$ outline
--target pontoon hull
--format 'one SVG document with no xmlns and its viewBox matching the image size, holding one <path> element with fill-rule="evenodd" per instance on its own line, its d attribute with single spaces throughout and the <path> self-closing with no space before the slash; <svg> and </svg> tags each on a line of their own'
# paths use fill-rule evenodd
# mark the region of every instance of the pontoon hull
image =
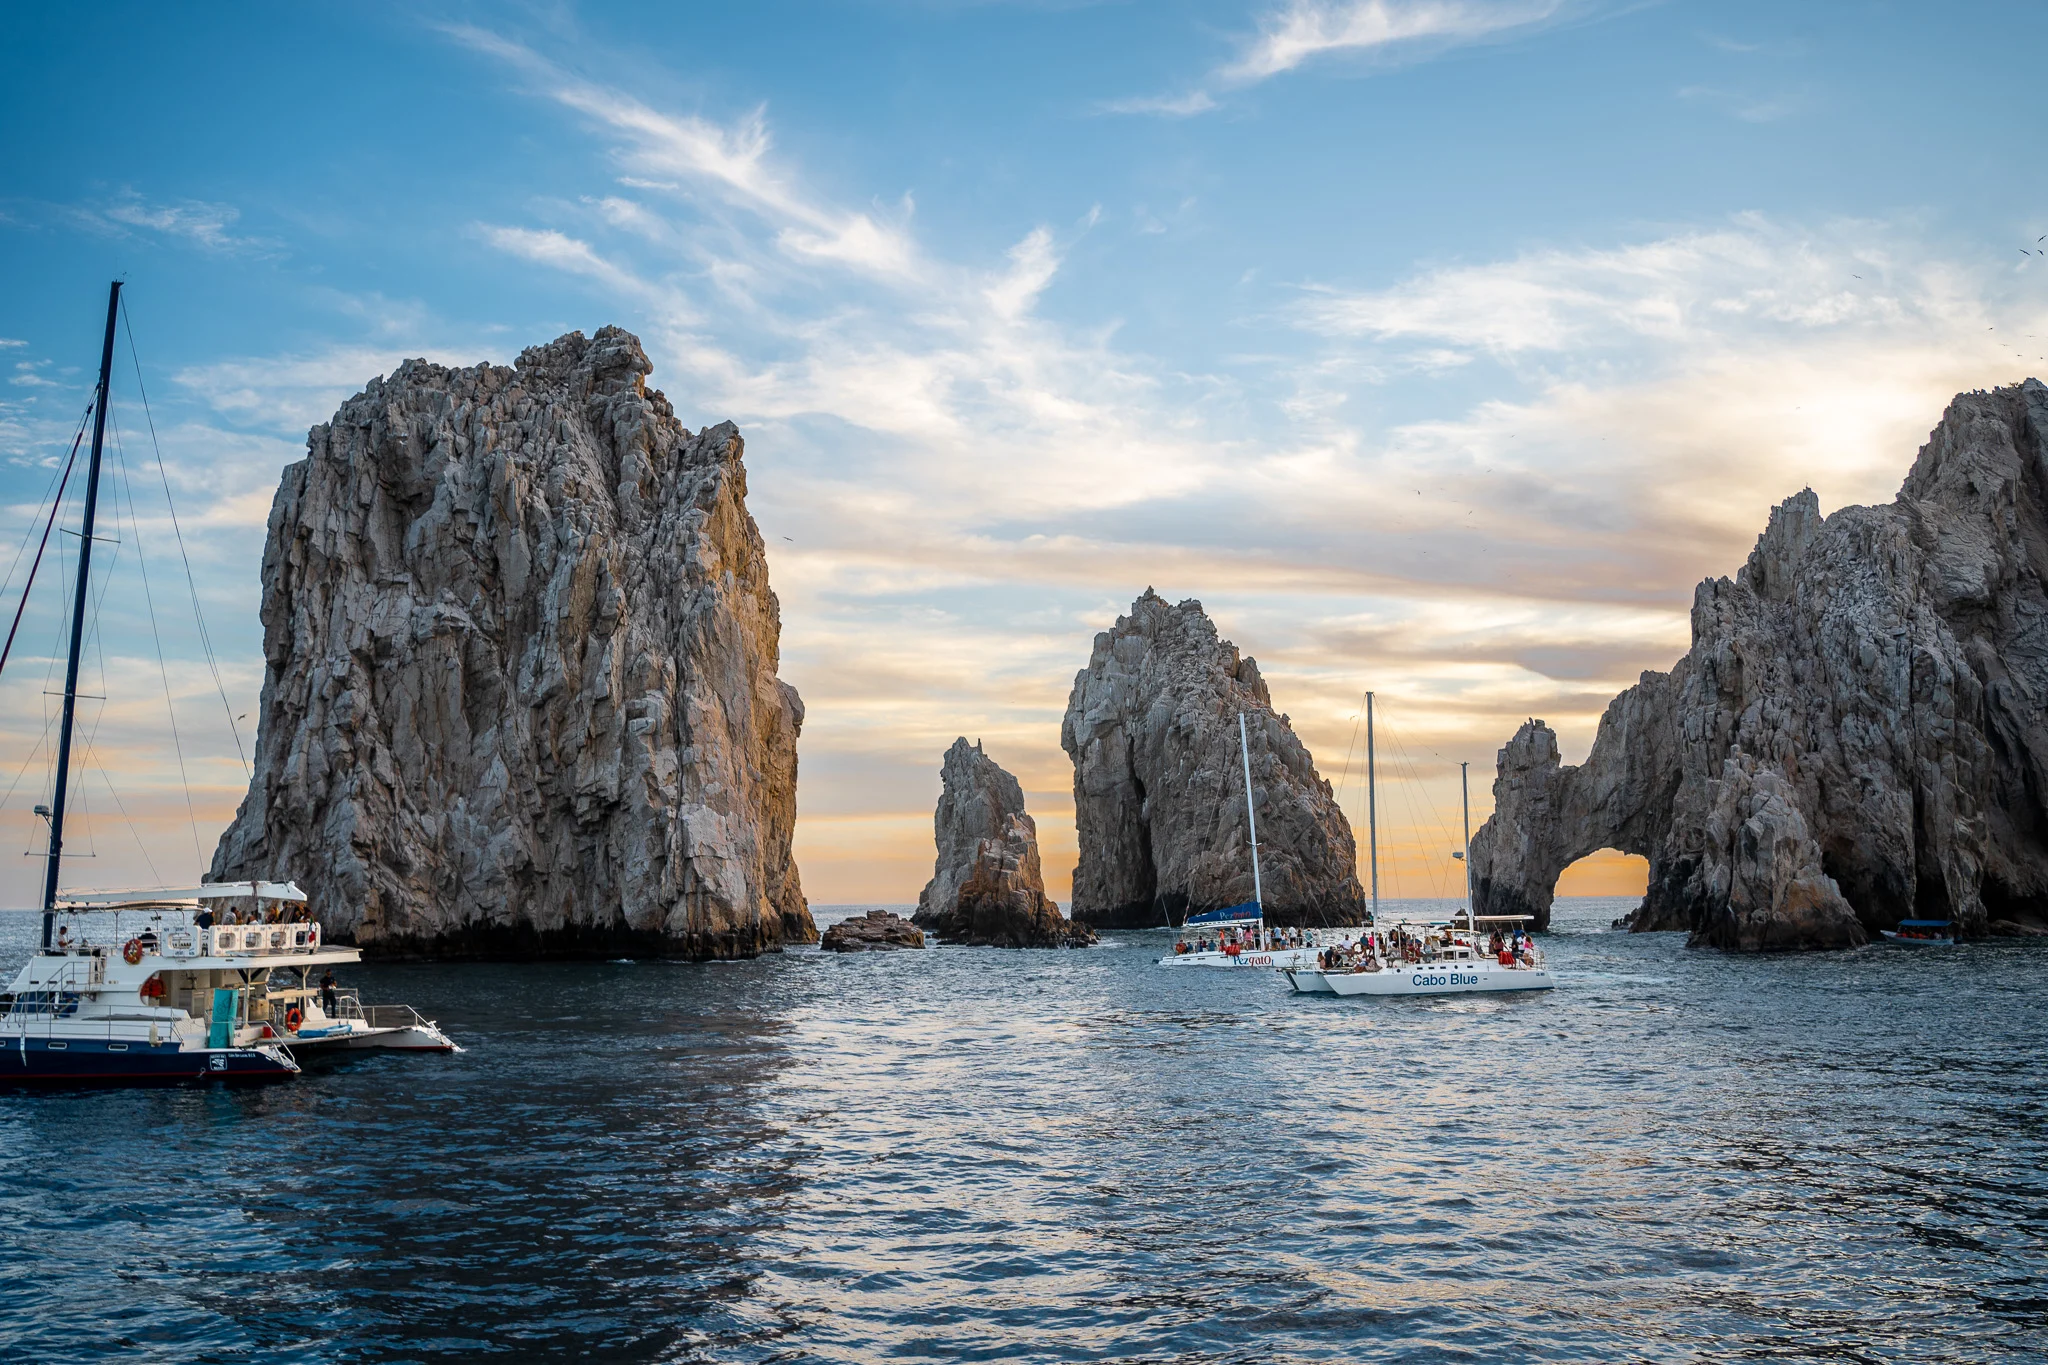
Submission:
<svg viewBox="0 0 2048 1365">
<path fill-rule="evenodd" d="M 278 1048 L 182 1049 L 171 1041 L 159 1043 L 25 1037 L 0 1038 L 0 1087 L 86 1085 L 187 1084 L 215 1082 L 243 1084 L 283 1081 L 297 1074 L 300 1068 L 287 1052 Z"/>
<path fill-rule="evenodd" d="M 1553 989 L 1556 983 L 1544 968 L 1511 968 L 1485 963 L 1411 965 L 1372 972 L 1328 973 L 1324 978 L 1330 989 L 1340 996 L 1421 996 L 1468 993 L 1500 993 Z"/>
<path fill-rule="evenodd" d="M 461 1051 L 437 1027 L 427 1026 L 368 1028 L 313 1037 L 297 1035 L 291 1039 L 295 1048 L 328 1051 L 381 1049 L 413 1051 L 449 1052 Z"/>
</svg>

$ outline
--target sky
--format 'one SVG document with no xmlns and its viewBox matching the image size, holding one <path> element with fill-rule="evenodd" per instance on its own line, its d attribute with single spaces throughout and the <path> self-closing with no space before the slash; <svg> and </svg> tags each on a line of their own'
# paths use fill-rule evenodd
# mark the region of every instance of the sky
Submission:
<svg viewBox="0 0 2048 1365">
<path fill-rule="evenodd" d="M 1737 569 L 1774 504 L 1810 485 L 1826 509 L 1889 498 L 1951 395 L 2048 373 L 2048 182 L 2034 168 L 2045 112 L 2032 85 L 1991 60 L 2040 31 L 2037 5 L 1599 3 L 1595 0 L 767 1 L 745 5 L 11 6 L 0 20 L 0 556 L 15 564 L 0 605 L 11 620 L 43 500 L 90 398 L 109 279 L 124 279 L 130 314 L 117 365 L 99 621 L 87 669 L 70 887 L 190 881 L 243 793 L 262 676 L 258 573 L 270 497 L 310 426 L 402 358 L 508 363 L 526 346 L 615 322 L 643 337 L 661 387 L 690 427 L 737 420 L 783 616 L 782 673 L 806 698 L 796 854 L 814 902 L 911 901 L 930 872 L 940 754 L 964 734 L 1019 775 L 1039 826 L 1050 892 L 1064 900 L 1076 851 L 1060 714 L 1093 639 L 1146 588 L 1194 599 L 1250 654 L 1362 829 L 1361 695 L 1377 695 L 1383 892 L 1455 894 L 1460 761 L 1471 763 L 1474 825 L 1490 810 L 1494 753 L 1526 716 L 1546 719 L 1578 762 L 1612 694 L 1684 652 L 1694 584 Z M 62 622 L 40 581 L 0 684 L 0 845 L 0 904 L 36 904 Z M 1567 873 L 1561 893 L 1639 891 L 1642 862 L 1603 854 Z M 78 545 L 57 535 L 43 572 L 63 574 Z"/>
</svg>

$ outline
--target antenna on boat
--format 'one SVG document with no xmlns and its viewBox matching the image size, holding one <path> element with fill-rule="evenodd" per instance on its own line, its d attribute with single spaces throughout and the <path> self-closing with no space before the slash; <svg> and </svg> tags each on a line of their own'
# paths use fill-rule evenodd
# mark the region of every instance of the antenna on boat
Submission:
<svg viewBox="0 0 2048 1365">
<path fill-rule="evenodd" d="M 1379 916 L 1379 884 L 1377 859 L 1376 806 L 1376 788 L 1373 707 L 1374 693 L 1369 690 L 1366 695 L 1367 780 L 1368 794 L 1369 859 L 1373 918 L 1376 924 Z"/>
<path fill-rule="evenodd" d="M 1252 784 L 1249 763 L 1247 730 L 1244 713 L 1240 710 L 1238 717 L 1240 724 L 1241 754 L 1244 769 L 1247 810 L 1254 881 L 1255 902 L 1259 911 L 1260 925 L 1263 932 L 1263 903 L 1256 833 L 1256 824 Z"/>
<path fill-rule="evenodd" d="M 96 403 L 81 535 L 80 551 L 64 688 L 54 790 L 49 817 L 49 838 L 43 904 L 42 947 L 46 952 L 52 947 L 78 679 L 88 596 L 91 550 L 102 461 L 121 282 L 117 280 L 111 283 Z"/>
</svg>

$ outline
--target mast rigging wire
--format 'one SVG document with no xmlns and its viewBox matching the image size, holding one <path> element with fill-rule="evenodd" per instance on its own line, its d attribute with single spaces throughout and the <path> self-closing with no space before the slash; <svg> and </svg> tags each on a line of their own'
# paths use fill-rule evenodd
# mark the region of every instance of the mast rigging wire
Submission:
<svg viewBox="0 0 2048 1365">
<path fill-rule="evenodd" d="M 156 615 L 130 476 L 125 461 L 125 452 L 117 441 L 116 454 L 120 475 L 119 491 L 126 495 L 138 562 L 138 574 L 141 579 L 163 686 L 171 735 L 185 801 L 196 860 L 202 865 L 206 861 L 198 838 L 196 815 L 175 714 L 175 709 L 158 619 Z M 118 519 L 119 502 L 117 497 L 116 511 Z"/>
<path fill-rule="evenodd" d="M 58 481 L 55 495 L 50 502 L 50 512 L 6 639 L 4 647 L 0 647 L 0 672 L 3 672 L 24 613 L 36 574 L 61 507 L 64 491 L 86 428 L 86 419 L 81 419 L 80 426 Z M 21 551 L 17 551 L 15 564 L 19 563 Z M 11 582 L 13 571 L 12 565 L 7 578 Z M 21 549 L 25 550 L 27 542 L 25 538 Z"/>
<path fill-rule="evenodd" d="M 127 300 L 123 297 L 119 304 L 123 328 L 128 340 L 139 393 L 142 401 L 170 517 L 186 575 L 203 652 L 227 717 L 246 776 L 250 774 L 249 764 L 217 664 L 216 658 L 200 606 L 196 583 L 171 495 L 167 472 L 161 454 L 139 362 L 139 354 L 133 336 Z"/>
</svg>

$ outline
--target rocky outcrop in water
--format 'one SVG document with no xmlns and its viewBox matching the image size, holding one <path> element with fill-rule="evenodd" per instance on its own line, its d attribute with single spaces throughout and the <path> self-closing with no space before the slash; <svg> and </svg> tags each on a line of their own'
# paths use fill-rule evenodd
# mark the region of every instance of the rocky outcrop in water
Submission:
<svg viewBox="0 0 2048 1365">
<path fill-rule="evenodd" d="M 214 876 L 297 878 L 332 931 L 380 953 L 440 956 L 658 953 L 698 957 L 746 955 L 816 937 L 791 851 L 802 702 L 778 677 L 779 613 L 759 532 L 747 511 L 741 437 L 729 423 L 690 433 L 645 378 L 652 369 L 635 337 L 613 327 L 526 350 L 515 365 L 449 369 L 414 359 L 366 388 L 310 433 L 308 458 L 287 468 L 269 519 L 262 592 L 266 669 L 253 782 L 214 859 Z"/>
<path fill-rule="evenodd" d="M 1701 583 L 1692 606 L 1692 647 L 1670 673 L 1647 673 L 1608 707 L 1586 763 L 1560 766 L 1554 734 L 1532 719 L 1500 753 L 1494 815 L 1474 839 L 1474 872 L 1483 909 L 1548 918 L 1556 876 L 1574 859 L 1608 846 L 1650 859 L 1649 893 L 1629 922 L 1636 929 L 1690 929 L 1695 943 L 1745 950 L 1852 946 L 1904 918 L 1953 919 L 1966 934 L 2048 925 L 2048 389 L 2034 382 L 1956 397 L 1890 505 L 1845 507 L 1823 519 L 1811 490 L 1781 504 L 1738 576 Z"/>
<path fill-rule="evenodd" d="M 950 747 L 942 762 L 942 792 L 933 818 L 937 851 L 933 877 L 921 893 L 914 921 L 947 942 L 1014 948 L 1080 946 L 1096 941 L 1092 929 L 1064 918 L 1044 890 L 1035 824 L 1025 811 L 1022 789 L 1014 777 L 963 736 Z"/>
<path fill-rule="evenodd" d="M 1147 927 L 1254 898 L 1238 728 L 1240 711 L 1247 721 L 1267 918 L 1284 924 L 1355 923 L 1364 909 L 1351 827 L 1285 715 L 1276 713 L 1255 662 L 1222 639 L 1197 600 L 1171 605 L 1148 588 L 1113 629 L 1097 635 L 1088 666 L 1077 675 L 1062 725 L 1062 745 L 1073 760 L 1079 859 L 1073 890 L 1073 917 L 1101 927 Z"/>
<path fill-rule="evenodd" d="M 876 909 L 833 925 L 825 931 L 821 943 L 822 950 L 842 953 L 925 948 L 925 933 L 914 923 L 888 911 Z"/>
</svg>

